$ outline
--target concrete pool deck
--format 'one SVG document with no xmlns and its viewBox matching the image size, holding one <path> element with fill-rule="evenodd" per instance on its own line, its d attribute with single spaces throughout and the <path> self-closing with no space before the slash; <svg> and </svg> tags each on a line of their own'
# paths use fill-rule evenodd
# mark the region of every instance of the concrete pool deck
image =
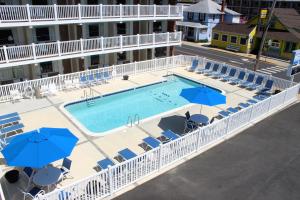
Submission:
<svg viewBox="0 0 300 200">
<path fill-rule="evenodd" d="M 1 114 L 13 112 L 20 112 L 21 122 L 25 125 L 24 132 L 43 127 L 65 127 L 70 129 L 79 139 L 79 141 L 70 157 L 72 161 L 72 165 L 69 178 L 59 183 L 58 187 L 64 186 L 93 174 L 97 171 L 96 162 L 106 157 L 113 159 L 119 151 L 127 147 L 137 154 L 145 152 L 139 145 L 144 137 L 151 136 L 156 137 L 160 136 L 162 131 L 170 129 L 178 133 L 182 133 L 184 126 L 184 115 L 186 111 L 190 111 L 192 115 L 200 112 L 201 106 L 191 104 L 171 113 L 147 121 L 133 127 L 103 136 L 96 137 L 86 135 L 73 124 L 62 112 L 59 108 L 61 104 L 79 99 L 83 96 L 84 90 L 88 91 L 89 88 L 58 92 L 55 96 L 51 96 L 41 99 L 29 99 L 14 103 L 9 102 L 0 104 Z M 198 81 L 202 83 L 226 91 L 227 101 L 226 105 L 214 106 L 215 107 L 202 106 L 202 113 L 210 118 L 217 116 L 219 111 L 228 107 L 235 107 L 240 103 L 252 98 L 256 93 L 206 76 L 186 71 L 182 66 L 168 71 L 171 71 L 179 75 Z M 162 71 L 150 72 L 130 76 L 129 81 L 125 81 L 120 78 L 109 80 L 109 83 L 90 87 L 97 94 L 105 94 L 153 83 L 163 81 L 167 71 Z M 16 185 L 10 185 L 2 178 L 1 182 L 7 199 L 15 200 L 20 198 L 21 194 L 19 188 L 24 188 L 25 182 L 21 181 Z M 6 166 L 2 157 L 1 166 L 5 171 L 11 168 Z M 62 160 L 53 163 L 54 166 L 61 165 Z"/>
</svg>

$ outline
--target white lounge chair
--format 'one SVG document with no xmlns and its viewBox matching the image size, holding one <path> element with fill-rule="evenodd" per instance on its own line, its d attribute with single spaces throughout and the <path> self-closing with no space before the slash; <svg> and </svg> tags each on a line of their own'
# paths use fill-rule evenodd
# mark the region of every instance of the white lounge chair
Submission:
<svg viewBox="0 0 300 200">
<path fill-rule="evenodd" d="M 12 102 L 18 101 L 19 100 L 23 98 L 21 94 L 18 90 L 11 90 L 10 93 L 10 98 Z"/>
</svg>

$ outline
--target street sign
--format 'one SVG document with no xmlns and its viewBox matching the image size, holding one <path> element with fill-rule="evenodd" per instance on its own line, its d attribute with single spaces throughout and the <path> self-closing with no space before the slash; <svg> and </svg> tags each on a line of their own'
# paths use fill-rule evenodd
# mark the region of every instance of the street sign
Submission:
<svg viewBox="0 0 300 200">
<path fill-rule="evenodd" d="M 287 72 L 287 76 L 290 76 L 293 80 L 293 76 L 298 73 L 300 73 L 300 49 L 298 50 L 294 50 L 292 56 L 289 67 L 288 68 Z"/>
</svg>

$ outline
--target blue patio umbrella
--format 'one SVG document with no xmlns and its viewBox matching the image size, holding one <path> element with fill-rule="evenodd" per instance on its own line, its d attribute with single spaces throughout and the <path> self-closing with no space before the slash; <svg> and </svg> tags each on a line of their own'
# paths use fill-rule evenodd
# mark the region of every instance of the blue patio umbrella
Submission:
<svg viewBox="0 0 300 200">
<path fill-rule="evenodd" d="M 226 96 L 222 94 L 216 90 L 213 89 L 208 87 L 197 87 L 193 88 L 190 88 L 182 89 L 180 96 L 184 97 L 187 100 L 192 103 L 200 104 L 202 105 L 213 106 L 226 103 Z"/>
<path fill-rule="evenodd" d="M 41 168 L 52 162 L 69 156 L 71 153 L 78 140 L 78 138 L 71 133 L 68 129 L 64 128 L 42 128 L 15 136 L 9 143 L 2 151 L 2 153 L 6 161 L 7 165 L 12 166 L 24 167 Z"/>
</svg>

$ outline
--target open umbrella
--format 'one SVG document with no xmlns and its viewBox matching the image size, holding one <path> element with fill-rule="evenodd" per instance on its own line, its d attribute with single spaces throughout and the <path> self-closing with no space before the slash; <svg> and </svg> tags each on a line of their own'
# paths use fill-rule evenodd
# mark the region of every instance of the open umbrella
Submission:
<svg viewBox="0 0 300 200">
<path fill-rule="evenodd" d="M 193 103 L 204 105 L 213 106 L 226 103 L 226 96 L 225 96 L 219 92 L 211 88 L 207 87 L 193 87 L 195 88 L 190 88 L 182 89 L 180 95 L 190 102 Z"/>
<path fill-rule="evenodd" d="M 78 138 L 71 133 L 68 129 L 64 128 L 40 128 L 40 129 L 32 131 L 22 134 L 15 136 L 10 142 L 2 151 L 7 164 L 11 166 L 41 168 L 52 162 L 69 156 L 71 153 L 78 140 Z"/>
</svg>

